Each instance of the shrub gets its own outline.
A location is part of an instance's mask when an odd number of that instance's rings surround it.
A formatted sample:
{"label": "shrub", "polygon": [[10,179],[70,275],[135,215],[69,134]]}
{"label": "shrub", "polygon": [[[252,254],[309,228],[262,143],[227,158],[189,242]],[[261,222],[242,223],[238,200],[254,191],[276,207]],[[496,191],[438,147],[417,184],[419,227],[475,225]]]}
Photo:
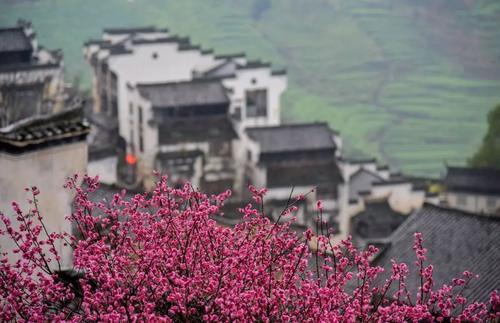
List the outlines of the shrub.
{"label": "shrub", "polygon": [[[0,321],[55,321],[247,321],[322,322],[467,320],[476,321],[498,318],[499,296],[494,291],[489,304],[467,302],[462,293],[472,276],[469,272],[434,291],[432,281],[432,266],[425,266],[426,254],[420,234],[416,233],[415,250],[418,258],[416,274],[420,275],[422,283],[417,295],[410,295],[404,285],[410,266],[393,262],[391,277],[385,281],[376,278],[383,268],[371,266],[369,260],[378,250],[373,246],[364,251],[357,250],[348,239],[337,245],[331,245],[330,233],[321,220],[321,203],[318,203],[318,235],[309,229],[300,237],[290,229],[295,204],[302,196],[291,201],[279,217],[288,221],[274,222],[262,214],[262,209],[249,204],[240,209],[244,220],[233,228],[219,226],[210,217],[220,212],[231,191],[209,196],[195,190],[188,184],[179,189],[168,187],[166,177],[161,177],[153,192],[136,195],[127,201],[123,193],[115,194],[111,201],[93,202],[88,196],[98,188],[97,178],[84,177],[85,188],[77,186],[75,177],[68,180],[67,187],[75,191],[74,212],[68,219],[74,223],[78,240],[74,235],[47,232],[36,206],[38,189],[32,188],[34,208],[25,214],[15,202],[12,208],[20,225],[17,231],[6,215],[0,215],[5,227],[0,234],[10,236],[19,247],[13,251],[23,255],[16,263],[11,264],[4,253],[0,262]],[[54,245],[59,240],[74,248],[74,276],[58,271],[59,256]],[[266,191],[250,187],[257,205],[261,204]],[[391,292],[393,285],[398,287],[396,293]]]}

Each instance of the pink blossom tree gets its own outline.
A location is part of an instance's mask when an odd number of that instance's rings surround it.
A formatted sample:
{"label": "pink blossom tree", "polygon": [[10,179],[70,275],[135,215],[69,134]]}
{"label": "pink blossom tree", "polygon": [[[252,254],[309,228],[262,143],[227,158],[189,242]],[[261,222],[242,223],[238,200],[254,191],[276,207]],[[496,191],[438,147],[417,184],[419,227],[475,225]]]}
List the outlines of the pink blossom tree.
{"label": "pink blossom tree", "polygon": [[[13,202],[14,216],[19,225],[13,226],[9,215],[0,214],[3,225],[0,235],[9,235],[17,247],[13,252],[21,254],[15,263],[9,262],[5,252],[0,260],[0,321],[198,321],[318,322],[481,321],[499,319],[500,296],[492,291],[490,303],[469,302],[462,294],[473,275],[469,272],[439,288],[433,286],[432,265],[426,265],[426,254],[421,234],[417,234],[414,247],[418,261],[413,273],[407,264],[393,262],[390,279],[380,281],[379,274],[385,269],[371,265],[369,260],[378,252],[374,246],[362,251],[356,249],[348,238],[339,245],[331,245],[331,233],[322,220],[321,203],[318,203],[318,227],[315,233],[309,229],[300,237],[290,229],[296,204],[303,196],[292,199],[280,216],[280,221],[274,222],[263,214],[263,201],[266,191],[251,188],[257,207],[249,204],[238,210],[243,216],[243,221],[233,228],[218,226],[211,215],[220,215],[222,207],[230,192],[209,196],[195,190],[187,183],[182,189],[169,188],[166,177],[161,177],[153,192],[136,195],[127,201],[122,194],[115,194],[111,201],[93,202],[88,196],[99,187],[96,178],[84,177],[85,188],[79,187],[75,176],[65,185],[76,192],[74,212],[69,218],[76,228],[75,234],[48,232],[36,206],[38,189],[31,188],[34,209],[24,212]],[[74,255],[72,275],[57,270],[60,258],[54,245],[56,241],[62,241],[73,248]],[[406,287],[405,282],[409,274],[420,275],[421,283],[418,293],[412,296]]]}

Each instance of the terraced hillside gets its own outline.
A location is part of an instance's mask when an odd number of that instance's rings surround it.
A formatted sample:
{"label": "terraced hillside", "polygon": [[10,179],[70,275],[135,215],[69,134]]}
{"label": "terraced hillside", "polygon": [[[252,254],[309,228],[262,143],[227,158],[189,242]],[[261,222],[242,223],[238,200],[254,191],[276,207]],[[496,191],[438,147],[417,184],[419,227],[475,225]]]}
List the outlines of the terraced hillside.
{"label": "terraced hillside", "polygon": [[105,0],[48,0],[28,1],[0,0],[0,25],[14,23],[17,17],[31,19],[35,25],[41,42],[50,48],[59,47],[65,51],[67,71],[70,77],[80,76],[84,86],[88,86],[89,70],[84,64],[81,53],[82,42],[91,37],[97,37],[102,27],[153,24],[169,27],[180,34],[192,36],[193,40],[222,53],[244,51],[251,57],[271,60],[276,65],[288,67],[290,82],[284,101],[283,115],[286,120],[327,120],[345,136],[348,155],[359,157],[374,155],[405,171],[418,175],[437,175],[445,163],[462,164],[476,150],[486,129],[485,115],[500,99],[500,1],[494,0],[226,0]]}

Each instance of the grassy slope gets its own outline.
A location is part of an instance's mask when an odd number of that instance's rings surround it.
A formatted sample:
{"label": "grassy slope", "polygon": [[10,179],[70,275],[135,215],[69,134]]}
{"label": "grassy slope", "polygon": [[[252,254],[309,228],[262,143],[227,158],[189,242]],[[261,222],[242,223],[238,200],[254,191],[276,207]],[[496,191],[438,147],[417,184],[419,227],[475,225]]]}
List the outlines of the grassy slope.
{"label": "grassy slope", "polygon": [[[254,3],[258,0],[184,0],[180,1],[158,0],[137,0],[133,2],[122,0],[42,0],[33,2],[0,0],[0,24],[10,24],[20,17],[32,19],[42,44],[49,48],[64,48],[69,76],[82,75],[84,84],[88,84],[88,70],[81,57],[81,43],[91,37],[98,37],[102,27],[150,24],[169,27],[179,34],[190,35],[194,41],[222,52],[246,51],[250,57],[268,59],[289,69],[290,86],[284,98],[283,115],[286,120],[327,120],[346,137],[348,153],[354,156],[377,156],[406,171],[422,175],[437,175],[445,162],[461,163],[476,150],[486,128],[485,115],[500,99],[500,74],[483,76],[474,66],[465,71],[460,56],[452,51],[461,46],[435,33],[438,28],[424,20],[415,18],[416,5],[410,0],[273,0],[270,8],[255,18]],[[469,9],[455,8],[445,18],[448,24],[474,33],[480,40],[477,53],[487,57],[500,57],[500,19],[491,19],[500,9],[495,0],[480,0]]]}

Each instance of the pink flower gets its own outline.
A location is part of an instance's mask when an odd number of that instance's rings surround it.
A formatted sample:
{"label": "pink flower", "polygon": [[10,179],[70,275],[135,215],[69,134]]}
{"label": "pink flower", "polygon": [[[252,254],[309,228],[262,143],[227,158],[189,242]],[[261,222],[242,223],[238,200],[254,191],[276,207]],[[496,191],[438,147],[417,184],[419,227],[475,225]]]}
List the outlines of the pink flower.
{"label": "pink flower", "polygon": [[[116,193],[110,203],[92,202],[92,194],[98,187],[98,178],[84,177],[85,188],[78,186],[77,177],[73,175],[65,185],[75,193],[75,212],[67,219],[72,220],[78,234],[45,232],[42,215],[36,210],[25,215],[16,201],[11,204],[16,216],[10,218],[0,212],[0,235],[13,240],[18,247],[12,251],[22,258],[11,264],[7,254],[0,254],[0,321],[26,320],[31,321],[143,321],[164,322],[201,320],[215,322],[240,321],[318,322],[395,321],[481,321],[498,318],[500,298],[497,292],[492,292],[490,304],[470,302],[458,291],[475,277],[468,271],[460,278],[435,290],[432,278],[434,267],[425,264],[427,251],[424,247],[422,234],[416,234],[414,247],[418,260],[415,264],[423,283],[416,295],[408,295],[406,281],[411,269],[407,264],[392,262],[392,275],[383,283],[377,279],[383,268],[371,265],[370,260],[378,251],[373,245],[362,251],[355,249],[351,237],[332,247],[330,236],[314,233],[310,227],[300,237],[290,230],[290,222],[274,223],[251,204],[239,208],[245,220],[231,228],[217,225],[211,216],[221,214],[221,207],[232,192],[209,196],[193,189],[189,183],[178,189],[167,186],[167,176],[159,176],[156,188],[149,194],[138,194],[127,200],[125,192]],[[57,272],[62,257],[59,253],[63,244],[72,247],[77,278],[69,281]],[[267,190],[248,186],[255,200],[262,203]],[[288,205],[283,215],[297,210],[297,205]],[[317,242],[315,250],[309,250],[309,243],[314,236]],[[319,200],[316,206],[320,212],[324,207]],[[39,195],[38,188],[32,188],[33,195]],[[14,226],[11,218],[19,221]]]}

